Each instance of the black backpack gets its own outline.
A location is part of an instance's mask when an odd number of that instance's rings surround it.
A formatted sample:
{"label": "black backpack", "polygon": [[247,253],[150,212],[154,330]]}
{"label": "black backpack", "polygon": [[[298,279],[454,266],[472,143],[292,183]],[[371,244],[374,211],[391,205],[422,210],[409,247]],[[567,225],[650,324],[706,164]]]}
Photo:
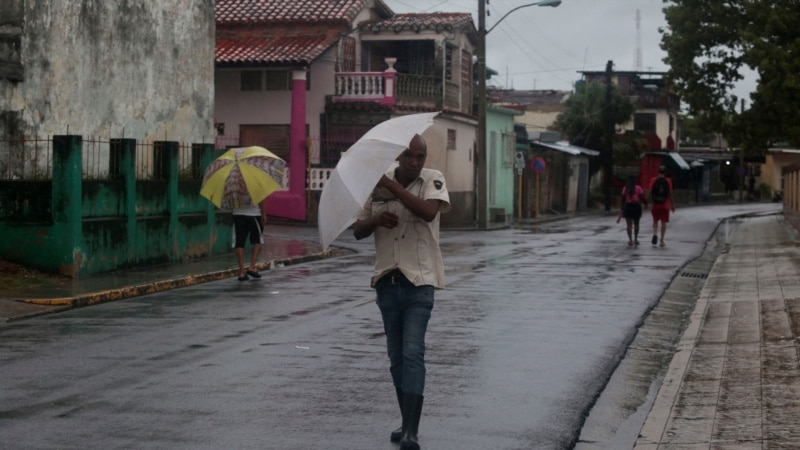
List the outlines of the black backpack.
{"label": "black backpack", "polygon": [[669,197],[669,186],[667,180],[663,177],[658,177],[655,181],[653,186],[652,193],[652,197],[653,203],[658,204],[662,204],[666,202]]}

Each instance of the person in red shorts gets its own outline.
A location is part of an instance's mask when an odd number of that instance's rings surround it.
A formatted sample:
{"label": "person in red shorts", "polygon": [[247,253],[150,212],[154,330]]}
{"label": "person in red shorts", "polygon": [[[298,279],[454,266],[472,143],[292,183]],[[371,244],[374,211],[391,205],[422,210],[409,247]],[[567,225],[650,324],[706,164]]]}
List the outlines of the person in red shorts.
{"label": "person in red shorts", "polygon": [[[665,244],[664,240],[667,224],[669,220],[670,211],[675,212],[673,196],[672,180],[666,177],[666,166],[659,166],[659,174],[650,181],[648,192],[648,198],[652,206],[651,211],[653,222],[653,234],[651,242],[654,245],[659,244],[662,248]],[[659,241],[659,222],[661,223],[660,234],[660,244]]]}

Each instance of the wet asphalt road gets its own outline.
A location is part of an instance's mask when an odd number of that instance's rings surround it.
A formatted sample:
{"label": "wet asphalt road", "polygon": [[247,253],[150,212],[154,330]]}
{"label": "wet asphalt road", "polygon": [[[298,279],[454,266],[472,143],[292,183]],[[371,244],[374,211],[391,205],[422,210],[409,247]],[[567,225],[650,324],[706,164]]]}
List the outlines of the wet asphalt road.
{"label": "wet asphalt road", "polygon": [[[242,283],[232,279],[15,322],[0,330],[0,448],[139,448],[394,449],[387,436],[400,422],[389,374],[380,318],[368,280],[371,270],[371,240],[356,242],[347,234],[336,243],[359,251],[355,255],[266,271],[262,280]],[[428,338],[428,379],[419,439],[425,449],[557,449],[574,447],[584,420],[644,317],[680,268],[700,254],[721,218],[752,211],[775,210],[777,206],[761,204],[687,208],[674,214],[665,249],[650,246],[650,216],[643,217],[642,245],[629,249],[622,224],[615,224],[615,215],[577,218],[530,228],[487,231],[443,231],[442,238],[449,288],[437,292]]]}

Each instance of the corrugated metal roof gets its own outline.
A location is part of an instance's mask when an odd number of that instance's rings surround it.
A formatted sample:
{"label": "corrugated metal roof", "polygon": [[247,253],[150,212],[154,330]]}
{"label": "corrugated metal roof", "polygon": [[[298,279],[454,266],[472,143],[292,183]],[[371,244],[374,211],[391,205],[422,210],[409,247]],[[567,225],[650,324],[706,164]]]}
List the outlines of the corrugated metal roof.
{"label": "corrugated metal roof", "polygon": [[533,143],[542,147],[567,153],[575,156],[579,155],[596,156],[600,155],[599,151],[589,149],[569,144],[567,141],[545,142],[534,141]]}
{"label": "corrugated metal roof", "polygon": [[651,154],[670,157],[677,167],[683,170],[690,170],[691,168],[687,162],[683,158],[679,153],[675,152],[648,152]]}
{"label": "corrugated metal roof", "polygon": [[316,23],[338,21],[351,23],[366,4],[368,0],[217,0],[215,7],[217,24],[253,24],[269,22],[293,22]]}
{"label": "corrugated metal roof", "polygon": [[769,153],[779,153],[796,154],[800,154],[800,149],[784,148],[770,148],[766,150]]}
{"label": "corrugated metal roof", "polygon": [[503,89],[494,89],[492,88],[487,90],[487,94],[494,102],[505,103],[515,103],[523,105],[551,103],[562,104],[571,96],[571,91],[547,90],[525,90]]}

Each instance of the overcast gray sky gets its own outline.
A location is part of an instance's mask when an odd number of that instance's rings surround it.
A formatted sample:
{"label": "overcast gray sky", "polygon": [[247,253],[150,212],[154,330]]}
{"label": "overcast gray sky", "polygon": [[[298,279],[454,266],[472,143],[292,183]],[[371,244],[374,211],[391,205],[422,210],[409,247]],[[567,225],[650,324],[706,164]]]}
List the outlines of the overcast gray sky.
{"label": "overcast gray sky", "polygon": [[[514,11],[487,35],[487,66],[501,73],[489,85],[520,90],[539,89],[572,90],[574,82],[580,79],[580,71],[604,71],[607,61],[613,61],[615,71],[667,71],[668,67],[662,61],[666,53],[660,49],[661,35],[658,28],[666,28],[662,0],[563,0],[559,7],[528,6]],[[471,12],[477,28],[478,0],[384,0],[395,13],[444,12]],[[488,0],[486,28],[490,29],[507,13],[516,7],[536,2],[520,0]],[[641,67],[636,66],[637,48],[641,53]],[[640,17],[638,33],[636,15],[638,9]],[[740,92],[750,92],[744,86]]]}

